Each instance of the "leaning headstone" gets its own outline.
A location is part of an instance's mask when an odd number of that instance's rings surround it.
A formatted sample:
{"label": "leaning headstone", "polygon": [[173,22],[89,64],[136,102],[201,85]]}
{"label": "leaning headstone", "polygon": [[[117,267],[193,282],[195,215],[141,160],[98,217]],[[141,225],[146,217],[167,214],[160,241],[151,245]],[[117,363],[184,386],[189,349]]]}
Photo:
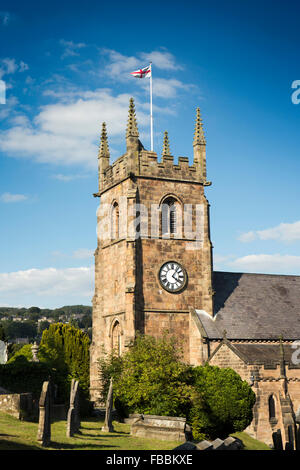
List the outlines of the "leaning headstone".
{"label": "leaning headstone", "polygon": [[283,445],[282,440],[281,431],[279,428],[277,431],[272,433],[272,435],[274,447],[275,450],[283,450]]}
{"label": "leaning headstone", "polygon": [[226,450],[242,450],[244,446],[242,441],[241,440],[237,438],[233,438],[231,435],[224,440],[224,443]]}
{"label": "leaning headstone", "polygon": [[214,450],[213,446],[211,442],[206,440],[204,440],[200,442],[196,445],[196,448],[199,450]]}
{"label": "leaning headstone", "polygon": [[103,428],[102,426],[102,431],[107,432],[113,432],[114,428],[112,424],[112,420],[113,402],[113,382],[111,377],[110,382],[110,384],[106,403],[106,407],[105,422]]}
{"label": "leaning headstone", "polygon": [[0,340],[0,364],[5,364],[7,361],[7,345],[4,341]]}
{"label": "leaning headstone", "polygon": [[71,386],[70,399],[70,406],[68,411],[67,420],[67,437],[70,437],[74,435],[74,433],[78,432],[80,425],[79,401],[79,382],[72,378]]}
{"label": "leaning headstone", "polygon": [[225,450],[226,448],[224,444],[224,441],[218,438],[211,442],[211,443],[213,447],[213,450]]}
{"label": "leaning headstone", "polygon": [[37,439],[41,444],[41,445],[45,447],[49,446],[51,438],[51,430],[50,407],[50,403],[51,399],[50,392],[50,383],[51,382],[47,381],[43,383],[42,390],[39,402],[39,423],[38,430]]}
{"label": "leaning headstone", "polygon": [[37,356],[37,355],[39,348],[36,342],[35,341],[31,348],[32,352],[32,357],[33,355],[32,362],[39,362],[39,360]]}
{"label": "leaning headstone", "polygon": [[188,441],[187,441],[182,444],[181,444],[173,449],[171,450],[182,451],[196,450],[197,448],[195,443]]}

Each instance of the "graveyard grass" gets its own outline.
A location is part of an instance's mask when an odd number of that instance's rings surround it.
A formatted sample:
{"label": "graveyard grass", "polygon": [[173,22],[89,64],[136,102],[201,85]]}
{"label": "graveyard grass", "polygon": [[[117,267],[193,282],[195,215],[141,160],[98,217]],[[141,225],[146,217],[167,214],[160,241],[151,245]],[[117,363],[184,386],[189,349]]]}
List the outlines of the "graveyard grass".
{"label": "graveyard grass", "polygon": [[[80,432],[69,438],[66,437],[66,421],[57,421],[51,424],[51,441],[50,446],[46,448],[39,445],[37,438],[38,422],[21,421],[7,414],[0,412],[0,450],[84,450],[170,450],[182,443],[174,441],[164,441],[151,439],[139,438],[130,435],[130,426],[113,420],[115,432],[111,433],[106,433],[101,431],[104,421],[97,419],[90,419],[87,421],[81,421]],[[238,433],[234,435],[244,442],[246,450],[269,450],[268,446],[252,438],[245,433]]]}

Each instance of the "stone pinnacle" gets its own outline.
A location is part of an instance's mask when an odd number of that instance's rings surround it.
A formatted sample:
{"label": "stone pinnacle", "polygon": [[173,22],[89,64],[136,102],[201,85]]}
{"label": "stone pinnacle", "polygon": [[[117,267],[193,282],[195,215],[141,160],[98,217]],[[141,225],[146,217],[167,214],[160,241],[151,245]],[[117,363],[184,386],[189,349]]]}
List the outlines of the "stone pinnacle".
{"label": "stone pinnacle", "polygon": [[200,109],[198,106],[197,111],[195,127],[194,139],[193,144],[194,146],[199,144],[201,145],[205,145],[206,143],[203,127],[202,121],[200,113]]}
{"label": "stone pinnacle", "polygon": [[171,155],[170,152],[170,146],[169,142],[168,133],[166,130],[164,133],[163,146],[162,156],[163,155],[167,155],[167,156]]}
{"label": "stone pinnacle", "polygon": [[106,127],[106,123],[104,122],[103,121],[102,126],[101,139],[99,152],[98,157],[98,158],[106,156],[106,157],[109,156],[109,150],[107,134]]}
{"label": "stone pinnacle", "polygon": [[139,137],[139,135],[136,118],[134,101],[133,98],[130,98],[129,107],[128,119],[126,137]]}

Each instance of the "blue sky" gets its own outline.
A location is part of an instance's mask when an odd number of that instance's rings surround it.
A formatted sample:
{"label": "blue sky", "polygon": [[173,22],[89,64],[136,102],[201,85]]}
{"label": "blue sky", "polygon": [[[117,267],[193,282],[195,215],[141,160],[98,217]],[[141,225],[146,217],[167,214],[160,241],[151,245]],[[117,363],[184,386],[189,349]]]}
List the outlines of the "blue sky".
{"label": "blue sky", "polygon": [[6,87],[6,102],[0,105],[0,305],[54,307],[77,303],[90,304],[93,293],[93,255],[96,245],[96,211],[99,200],[91,195],[97,191],[97,152],[102,121],[106,121],[112,160],[124,152],[129,97],[134,96],[141,139],[146,148],[150,148],[149,101],[149,81],[132,78],[129,72],[153,62],[154,150],[161,154],[163,131],[168,130],[172,155],[191,157],[196,107],[200,106],[206,134],[208,179],[214,184],[205,191],[211,206],[211,236],[214,247],[214,269],[229,271],[300,275],[300,252],[299,179],[300,107],[297,90],[300,85],[300,72],[298,24],[300,5],[280,1],[199,1],[103,2],[87,0],[83,2],[59,1],[46,2],[2,0],[0,4],[0,78]]}

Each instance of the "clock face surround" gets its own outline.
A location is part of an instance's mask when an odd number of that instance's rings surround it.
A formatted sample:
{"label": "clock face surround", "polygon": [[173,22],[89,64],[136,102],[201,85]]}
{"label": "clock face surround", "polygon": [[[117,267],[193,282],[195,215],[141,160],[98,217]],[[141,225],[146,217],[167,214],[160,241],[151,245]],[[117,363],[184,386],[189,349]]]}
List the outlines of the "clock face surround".
{"label": "clock face surround", "polygon": [[159,271],[159,280],[162,287],[169,292],[173,293],[178,292],[184,288],[186,284],[187,280],[187,274],[185,270],[178,262],[174,261],[168,261],[162,265]]}

